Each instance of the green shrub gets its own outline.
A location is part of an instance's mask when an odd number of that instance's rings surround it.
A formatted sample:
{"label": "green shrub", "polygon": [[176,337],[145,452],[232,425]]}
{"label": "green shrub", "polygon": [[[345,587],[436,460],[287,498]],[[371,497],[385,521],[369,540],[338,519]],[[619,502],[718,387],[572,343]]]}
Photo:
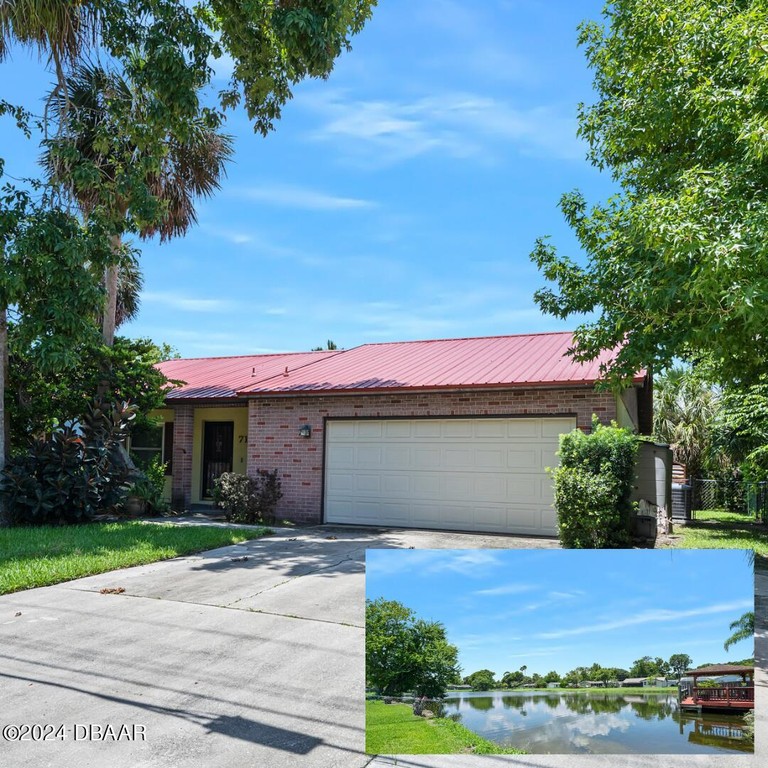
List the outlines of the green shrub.
{"label": "green shrub", "polygon": [[560,466],[553,471],[555,499],[562,545],[567,548],[615,548],[630,544],[633,507],[630,497],[635,479],[635,466],[638,449],[638,438],[630,431],[619,427],[614,423],[609,427],[603,426],[593,415],[593,429],[589,435],[577,429],[560,437]]}
{"label": "green shrub", "polygon": [[86,415],[76,424],[67,424],[54,429],[48,437],[31,439],[27,452],[11,458],[0,476],[0,490],[13,523],[31,525],[77,523],[89,521],[96,513],[113,509],[123,501],[128,487],[130,469],[123,446],[129,424],[135,415],[135,408],[125,403],[108,403],[96,399],[89,405]]}
{"label": "green shrub", "polygon": [[168,511],[169,505],[165,498],[165,472],[166,464],[161,461],[159,457],[155,456],[146,468],[138,474],[127,491],[127,496],[139,499],[144,503],[144,512],[150,514],[161,514]]}
{"label": "green shrub", "polygon": [[258,470],[255,478],[235,473],[224,473],[214,481],[213,499],[216,505],[224,510],[228,521],[251,524],[258,523],[270,523],[274,521],[276,505],[282,496],[281,484],[276,471]]}

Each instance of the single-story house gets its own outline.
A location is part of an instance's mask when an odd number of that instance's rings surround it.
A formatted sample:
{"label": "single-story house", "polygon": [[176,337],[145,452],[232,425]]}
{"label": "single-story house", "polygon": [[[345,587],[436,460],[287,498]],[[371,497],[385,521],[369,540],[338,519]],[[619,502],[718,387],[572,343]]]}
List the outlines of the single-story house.
{"label": "single-story house", "polygon": [[621,682],[621,687],[652,687],[657,685],[654,678],[640,677],[642,678],[627,678]]}
{"label": "single-story house", "polygon": [[132,449],[157,454],[168,464],[168,491],[174,510],[210,505],[214,479],[227,470],[254,475],[259,469],[278,470],[284,495],[277,510],[279,517],[301,523],[337,523],[547,535],[557,535],[551,480],[545,468],[557,465],[558,436],[577,427],[589,432],[593,413],[604,423],[614,420],[645,435],[651,432],[652,396],[650,377],[640,371],[621,393],[595,390],[602,364],[611,354],[590,363],[577,363],[565,354],[573,344],[570,332],[526,335],[366,344],[347,350],[170,360],[159,365],[168,378],[185,382],[168,393],[166,407],[157,413],[159,425],[152,435],[134,437]]}
{"label": "single-story house", "polygon": [[560,688],[561,686],[560,682],[548,682],[546,687],[552,689],[556,688]]}

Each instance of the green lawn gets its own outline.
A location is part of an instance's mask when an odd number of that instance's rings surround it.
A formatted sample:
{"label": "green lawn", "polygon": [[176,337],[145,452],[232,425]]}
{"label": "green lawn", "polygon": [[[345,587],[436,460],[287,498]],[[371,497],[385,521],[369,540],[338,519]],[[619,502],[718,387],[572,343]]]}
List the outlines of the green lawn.
{"label": "green lawn", "polygon": [[747,515],[719,510],[695,511],[696,518],[685,525],[676,526],[673,534],[683,536],[674,546],[685,548],[730,548],[753,549],[762,558],[768,557],[768,527]]}
{"label": "green lawn", "polygon": [[385,704],[381,701],[366,701],[366,752],[370,754],[453,754],[462,753],[485,754],[523,754],[521,750],[500,747],[492,742],[486,740],[457,723],[447,719],[427,719],[413,715],[411,704]]}
{"label": "green lawn", "polygon": [[258,538],[269,532],[266,528],[247,530],[222,528],[211,526],[182,526],[170,524],[147,524],[135,521],[96,523],[80,525],[0,528],[0,594],[53,584],[72,579],[125,567],[143,564]]}

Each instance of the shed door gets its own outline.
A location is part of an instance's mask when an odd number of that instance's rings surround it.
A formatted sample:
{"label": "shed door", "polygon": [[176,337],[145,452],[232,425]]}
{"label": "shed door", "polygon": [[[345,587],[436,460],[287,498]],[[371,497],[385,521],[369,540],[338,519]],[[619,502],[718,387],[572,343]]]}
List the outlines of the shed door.
{"label": "shed door", "polygon": [[543,417],[539,418],[492,418],[328,420],[326,427],[326,459],[324,505],[326,522],[524,534],[557,535],[551,478],[544,468],[556,466],[559,435],[576,428],[574,417]]}

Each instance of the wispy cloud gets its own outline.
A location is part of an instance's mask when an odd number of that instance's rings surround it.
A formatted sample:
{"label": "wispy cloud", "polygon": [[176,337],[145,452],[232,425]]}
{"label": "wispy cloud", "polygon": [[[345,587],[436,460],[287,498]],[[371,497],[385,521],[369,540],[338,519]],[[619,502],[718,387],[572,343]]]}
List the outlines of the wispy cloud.
{"label": "wispy cloud", "polygon": [[537,587],[535,585],[518,583],[514,584],[501,585],[496,587],[478,590],[475,591],[471,594],[482,596],[494,596],[518,594],[531,591]]}
{"label": "wispy cloud", "polygon": [[337,195],[300,186],[281,183],[265,183],[243,187],[237,187],[230,190],[231,194],[244,199],[256,201],[268,205],[316,211],[338,211],[368,209],[376,207],[376,202],[360,198]]}
{"label": "wispy cloud", "polygon": [[141,297],[142,302],[161,305],[167,308],[196,313],[214,313],[231,311],[236,308],[236,303],[228,299],[190,297],[180,293],[167,291],[168,292],[142,292]]}
{"label": "wispy cloud", "polygon": [[683,619],[713,614],[742,611],[752,607],[753,603],[747,600],[728,602],[686,610],[652,609],[633,616],[627,616],[616,620],[590,624],[579,627],[540,633],[534,636],[541,639],[551,639],[603,632],[627,627],[647,624],[677,622]]}
{"label": "wispy cloud", "polygon": [[356,151],[372,165],[392,164],[430,153],[446,155],[455,159],[480,158],[488,162],[495,154],[512,149],[524,154],[533,154],[568,160],[583,159],[585,152],[582,144],[576,136],[576,120],[569,110],[553,106],[521,108],[493,97],[469,93],[443,93],[427,96],[411,101],[379,100],[354,100],[337,91],[314,95],[304,102],[321,115],[325,122],[310,136],[316,140],[334,142],[342,152]]}
{"label": "wispy cloud", "polygon": [[390,552],[386,550],[370,550],[366,560],[366,569],[370,583],[374,583],[374,578],[405,572],[419,572],[425,574],[435,574],[452,572],[471,577],[487,576],[489,570],[499,565],[499,557],[497,553],[487,550],[419,550]]}

